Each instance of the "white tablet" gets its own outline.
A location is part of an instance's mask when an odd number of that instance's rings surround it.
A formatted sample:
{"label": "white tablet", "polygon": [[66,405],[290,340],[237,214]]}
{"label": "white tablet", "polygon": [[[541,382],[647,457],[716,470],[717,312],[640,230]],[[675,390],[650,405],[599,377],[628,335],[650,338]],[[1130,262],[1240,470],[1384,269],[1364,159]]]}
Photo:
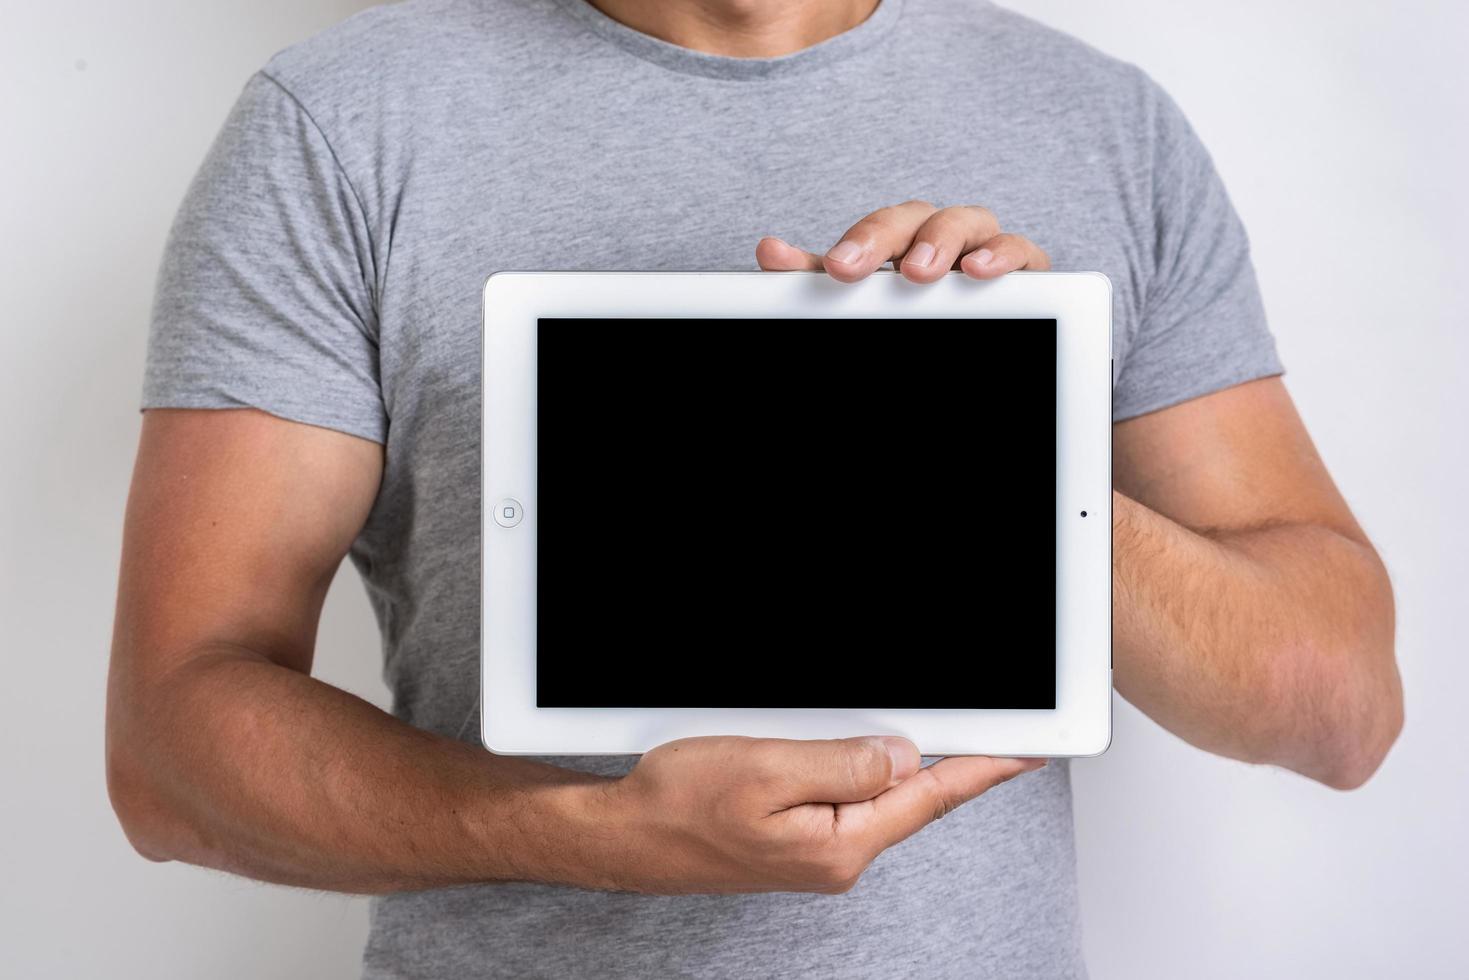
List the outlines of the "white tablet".
{"label": "white tablet", "polygon": [[640,753],[675,738],[712,734],[814,738],[896,733],[912,738],[924,754],[1072,756],[1101,753],[1110,741],[1111,485],[1110,283],[1095,273],[1017,273],[983,283],[956,273],[921,287],[885,271],[853,286],[810,273],[543,273],[494,274],[484,292],[482,479],[482,738],[494,752],[536,754]]}

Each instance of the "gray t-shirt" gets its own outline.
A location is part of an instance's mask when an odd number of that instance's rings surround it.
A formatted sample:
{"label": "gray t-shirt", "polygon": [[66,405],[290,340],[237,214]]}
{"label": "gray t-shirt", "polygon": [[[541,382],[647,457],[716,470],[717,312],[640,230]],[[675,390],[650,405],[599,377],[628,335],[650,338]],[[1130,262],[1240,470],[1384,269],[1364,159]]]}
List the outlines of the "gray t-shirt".
{"label": "gray t-shirt", "polygon": [[[1116,420],[1281,371],[1263,315],[1244,233],[1207,155],[1174,104],[1141,72],[1031,21],[978,0],[887,0],[855,30],[787,58],[743,61],[691,52],[631,31],[579,0],[412,0],[368,11],[277,56],[249,82],[184,200],[161,267],[143,401],[145,407],[250,407],[383,442],[387,464],[379,499],[351,553],[381,624],[385,673],[400,719],[445,735],[476,739],[479,630],[478,488],[481,285],[491,271],[509,269],[751,270],[755,241],[768,233],[822,251],[863,213],[908,199],[983,204],[1048,251],[1057,269],[1105,271],[1115,287]],[[882,855],[850,894],[656,898],[513,883],[378,898],[364,964],[367,977],[1083,977],[1067,765],[1056,764],[1000,787]],[[625,772],[631,759],[555,759],[603,773]],[[1025,374],[995,363],[975,384],[1013,384]]]}

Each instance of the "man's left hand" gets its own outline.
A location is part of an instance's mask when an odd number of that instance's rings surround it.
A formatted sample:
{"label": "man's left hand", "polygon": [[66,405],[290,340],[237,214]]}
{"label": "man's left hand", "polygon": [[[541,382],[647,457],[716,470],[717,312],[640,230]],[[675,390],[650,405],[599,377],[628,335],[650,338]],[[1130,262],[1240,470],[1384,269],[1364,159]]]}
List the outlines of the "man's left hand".
{"label": "man's left hand", "polygon": [[876,210],[853,225],[824,255],[809,252],[772,236],[758,242],[755,257],[764,271],[824,271],[843,283],[860,281],[889,261],[910,282],[931,283],[952,270],[959,270],[976,279],[992,279],[1018,269],[1047,270],[1051,266],[1047,254],[1027,238],[1002,231],[997,217],[986,208],[969,204],[939,209],[927,202],[916,200]]}

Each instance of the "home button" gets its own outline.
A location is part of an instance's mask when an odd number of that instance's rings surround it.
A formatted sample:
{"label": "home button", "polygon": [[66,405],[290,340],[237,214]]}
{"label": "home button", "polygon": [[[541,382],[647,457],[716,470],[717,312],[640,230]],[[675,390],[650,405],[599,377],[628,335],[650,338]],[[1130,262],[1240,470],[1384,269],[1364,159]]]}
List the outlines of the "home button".
{"label": "home button", "polygon": [[495,505],[493,513],[494,519],[497,524],[506,528],[513,528],[521,522],[523,515],[523,507],[517,499],[507,497],[501,500]]}

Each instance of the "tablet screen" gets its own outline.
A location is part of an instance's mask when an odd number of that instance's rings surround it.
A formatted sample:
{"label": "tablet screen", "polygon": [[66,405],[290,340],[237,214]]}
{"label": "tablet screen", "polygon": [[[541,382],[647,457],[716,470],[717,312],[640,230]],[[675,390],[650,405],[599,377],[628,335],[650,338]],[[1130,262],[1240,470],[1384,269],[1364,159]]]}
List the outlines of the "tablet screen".
{"label": "tablet screen", "polygon": [[917,708],[1054,708],[1056,703],[1056,321],[1052,319],[542,319],[538,323],[537,704],[542,707]]}

